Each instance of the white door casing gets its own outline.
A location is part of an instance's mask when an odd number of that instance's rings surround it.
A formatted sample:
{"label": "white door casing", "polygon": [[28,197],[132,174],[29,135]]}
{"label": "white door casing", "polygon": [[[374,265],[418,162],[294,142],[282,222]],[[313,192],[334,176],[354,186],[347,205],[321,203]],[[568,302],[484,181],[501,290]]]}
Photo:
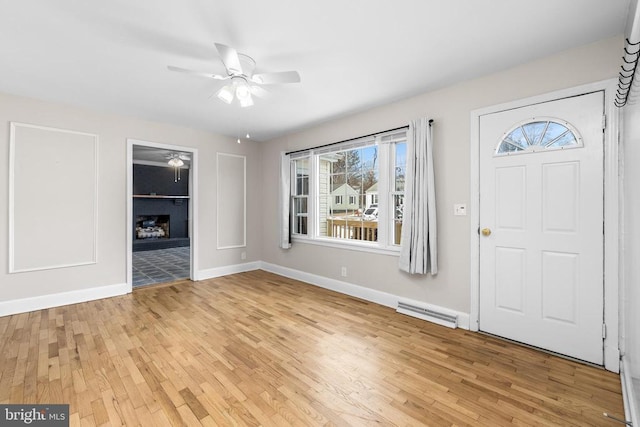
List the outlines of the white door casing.
{"label": "white door casing", "polygon": [[[190,251],[190,279],[194,281],[201,280],[198,261],[199,257],[198,218],[198,149],[191,147],[153,142],[149,141],[132,139],[127,139],[127,187],[126,191],[127,197],[127,228],[133,221],[133,149],[134,145],[191,153],[191,161],[189,177],[189,206],[188,210],[189,214],[188,221],[189,225]],[[132,254],[133,236],[129,228],[127,230],[126,237],[127,253],[127,269],[126,276],[128,292],[133,291],[133,258]]]}
{"label": "white door casing", "polygon": [[[603,119],[604,91],[546,102],[480,116],[480,144],[479,148],[480,176],[480,227],[491,231],[490,235],[480,236],[479,321],[480,330],[594,363],[603,365]],[[549,149],[496,155],[497,146],[507,132],[528,121],[565,123],[576,132],[582,146],[575,148]]]}

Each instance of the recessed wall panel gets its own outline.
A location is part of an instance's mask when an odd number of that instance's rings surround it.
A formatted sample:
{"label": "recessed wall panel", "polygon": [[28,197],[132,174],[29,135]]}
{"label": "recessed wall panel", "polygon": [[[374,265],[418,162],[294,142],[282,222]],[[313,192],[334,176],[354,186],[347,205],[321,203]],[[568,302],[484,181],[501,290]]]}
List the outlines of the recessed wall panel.
{"label": "recessed wall panel", "polygon": [[217,158],[217,233],[218,237],[217,244],[218,249],[241,247],[246,246],[246,160],[244,156],[230,154],[218,153]]}
{"label": "recessed wall panel", "polygon": [[97,258],[97,135],[19,123],[11,123],[10,150],[10,273],[75,266],[95,263]]}

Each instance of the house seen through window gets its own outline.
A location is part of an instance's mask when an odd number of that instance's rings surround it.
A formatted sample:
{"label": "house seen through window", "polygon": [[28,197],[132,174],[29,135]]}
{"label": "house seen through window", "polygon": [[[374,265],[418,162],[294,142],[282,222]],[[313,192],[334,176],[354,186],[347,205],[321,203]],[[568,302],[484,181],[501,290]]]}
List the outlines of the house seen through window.
{"label": "house seen through window", "polygon": [[390,134],[366,138],[359,141],[350,141],[348,146],[340,145],[306,151],[291,160],[292,182],[291,196],[292,216],[292,233],[294,237],[334,242],[357,242],[362,245],[390,249],[399,248],[404,206],[404,179],[406,167],[406,130]]}

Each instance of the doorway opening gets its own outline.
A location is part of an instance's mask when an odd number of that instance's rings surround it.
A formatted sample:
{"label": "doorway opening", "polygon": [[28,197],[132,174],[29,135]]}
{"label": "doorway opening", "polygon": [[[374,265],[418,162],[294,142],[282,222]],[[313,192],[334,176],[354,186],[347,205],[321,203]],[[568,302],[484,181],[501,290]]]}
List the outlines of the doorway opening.
{"label": "doorway opening", "polygon": [[197,150],[189,148],[141,141],[129,140],[128,197],[128,263],[127,282],[132,288],[187,279],[194,280],[194,263],[196,250],[195,239],[195,169]]}

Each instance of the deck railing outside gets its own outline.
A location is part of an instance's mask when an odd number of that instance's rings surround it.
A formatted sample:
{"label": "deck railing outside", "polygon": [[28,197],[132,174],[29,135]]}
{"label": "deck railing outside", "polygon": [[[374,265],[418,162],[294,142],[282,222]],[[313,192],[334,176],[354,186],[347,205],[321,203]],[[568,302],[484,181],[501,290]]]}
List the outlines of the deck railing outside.
{"label": "deck railing outside", "polygon": [[[350,239],[368,241],[378,241],[378,221],[369,221],[358,218],[331,218],[327,220],[327,233],[328,237],[333,237],[345,239]],[[394,229],[394,244],[400,244],[402,222],[395,220]]]}

